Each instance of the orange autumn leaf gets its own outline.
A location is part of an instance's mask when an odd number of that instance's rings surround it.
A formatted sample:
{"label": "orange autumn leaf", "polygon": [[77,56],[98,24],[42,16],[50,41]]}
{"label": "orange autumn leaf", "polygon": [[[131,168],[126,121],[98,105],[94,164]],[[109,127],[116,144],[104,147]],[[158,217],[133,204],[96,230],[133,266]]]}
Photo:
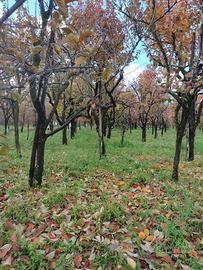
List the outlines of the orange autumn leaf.
{"label": "orange autumn leaf", "polygon": [[197,251],[193,250],[192,250],[189,255],[192,257],[198,258],[199,257]]}
{"label": "orange autumn leaf", "polygon": [[142,240],[145,240],[147,236],[142,230],[139,234],[139,238]]}

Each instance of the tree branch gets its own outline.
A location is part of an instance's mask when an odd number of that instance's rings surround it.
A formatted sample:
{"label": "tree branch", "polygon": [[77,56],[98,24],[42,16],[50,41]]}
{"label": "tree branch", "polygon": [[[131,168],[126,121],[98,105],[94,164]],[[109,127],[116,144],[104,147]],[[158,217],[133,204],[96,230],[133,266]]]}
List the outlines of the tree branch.
{"label": "tree branch", "polygon": [[4,22],[6,20],[19,8],[26,0],[17,0],[19,1],[15,1],[17,2],[9,9],[8,10],[0,19],[0,27]]}

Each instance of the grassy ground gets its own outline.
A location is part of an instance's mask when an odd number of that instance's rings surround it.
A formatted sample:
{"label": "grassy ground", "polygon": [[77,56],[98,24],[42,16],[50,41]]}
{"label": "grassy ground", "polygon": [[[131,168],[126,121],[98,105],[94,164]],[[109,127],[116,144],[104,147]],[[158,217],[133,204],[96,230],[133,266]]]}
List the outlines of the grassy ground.
{"label": "grassy ground", "polygon": [[203,208],[202,199],[203,171],[203,134],[199,132],[196,137],[196,161],[188,163],[184,159],[185,154],[183,145],[180,180],[176,185],[170,180],[175,138],[175,132],[171,129],[164,136],[154,140],[149,131],[147,143],[143,144],[140,138],[141,134],[139,130],[126,134],[125,143],[121,147],[119,132],[114,130],[111,140],[106,139],[107,155],[102,160],[98,160],[98,142],[97,135],[94,130],[80,129],[74,140],[69,141],[67,146],[61,146],[61,133],[47,140],[45,168],[45,174],[42,188],[30,190],[27,185],[27,177],[32,137],[28,142],[25,134],[21,134],[22,150],[23,155],[22,159],[16,158],[12,131],[8,137],[10,150],[7,163],[1,164],[3,170],[0,174],[0,247],[0,259],[2,263],[1,269],[50,269],[62,270],[68,269],[169,269],[198,270],[202,268],[203,240],[202,236],[203,226],[202,213]]}

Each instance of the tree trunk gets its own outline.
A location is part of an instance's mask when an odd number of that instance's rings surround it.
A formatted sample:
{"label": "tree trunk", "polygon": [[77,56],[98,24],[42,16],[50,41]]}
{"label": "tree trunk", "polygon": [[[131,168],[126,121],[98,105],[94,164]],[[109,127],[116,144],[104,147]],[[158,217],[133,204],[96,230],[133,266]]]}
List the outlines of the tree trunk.
{"label": "tree trunk", "polygon": [[4,135],[7,135],[8,127],[8,120],[6,117],[4,120]]}
{"label": "tree trunk", "polygon": [[24,129],[25,115],[25,111],[24,111],[22,120],[21,125],[21,132],[22,134]]}
{"label": "tree trunk", "polygon": [[156,140],[158,132],[158,128],[157,124],[155,124],[154,129],[154,137]]}
{"label": "tree trunk", "polygon": [[110,139],[111,137],[111,133],[112,129],[111,125],[108,126],[107,138]]}
{"label": "tree trunk", "polygon": [[193,161],[194,159],[194,147],[195,137],[196,125],[195,121],[196,123],[195,114],[195,100],[192,100],[192,102],[189,114],[189,131],[188,142],[189,146],[188,161]]}
{"label": "tree trunk", "polygon": [[44,168],[44,162],[45,146],[46,138],[44,126],[40,121],[38,121],[35,132],[34,138],[30,163],[29,178],[29,183],[30,187],[33,187],[35,184],[35,180],[37,183],[37,185],[41,186],[42,181],[42,177]]}
{"label": "tree trunk", "polygon": [[62,143],[63,145],[67,145],[67,127],[65,127],[62,131]]}
{"label": "tree trunk", "polygon": [[166,134],[167,130],[167,125],[164,121],[164,131]]}
{"label": "tree trunk", "polygon": [[29,140],[29,121],[27,124],[27,140]]}
{"label": "tree trunk", "polygon": [[21,152],[20,142],[19,137],[19,105],[17,101],[13,101],[12,107],[13,113],[14,128],[15,138],[15,145],[17,154],[20,158],[22,157]]}
{"label": "tree trunk", "polygon": [[129,123],[130,135],[132,132],[132,119],[130,109],[129,107]]}
{"label": "tree trunk", "polygon": [[51,120],[49,125],[50,131],[53,131],[54,129],[53,120]]}
{"label": "tree trunk", "polygon": [[146,125],[143,125],[142,128],[142,142],[146,142]]}
{"label": "tree trunk", "polygon": [[72,120],[74,121],[71,121],[71,126],[70,130],[71,128],[70,133],[71,136],[70,136],[72,140],[75,136],[77,128],[77,124],[76,120]]}
{"label": "tree trunk", "polygon": [[102,111],[101,104],[99,107],[99,128],[98,132],[99,136],[99,154],[100,160],[104,154],[105,156],[105,146],[104,142],[103,127]]}
{"label": "tree trunk", "polygon": [[180,108],[179,104],[176,109],[175,115],[176,127],[176,146],[174,159],[173,166],[172,179],[176,181],[178,181],[179,177],[179,167],[181,148],[182,141],[184,134],[185,130],[188,119],[188,110],[183,108],[182,111],[182,113],[180,123],[178,123],[178,115]]}
{"label": "tree trunk", "polygon": [[154,123],[152,121],[152,135],[154,135]]}

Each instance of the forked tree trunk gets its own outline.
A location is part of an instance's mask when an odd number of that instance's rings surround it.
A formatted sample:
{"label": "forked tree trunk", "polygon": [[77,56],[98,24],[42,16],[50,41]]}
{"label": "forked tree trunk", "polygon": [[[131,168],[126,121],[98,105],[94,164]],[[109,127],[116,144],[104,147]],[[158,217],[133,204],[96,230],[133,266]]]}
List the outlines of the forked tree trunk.
{"label": "forked tree trunk", "polygon": [[176,127],[176,144],[174,160],[173,165],[172,179],[175,181],[178,181],[179,177],[179,166],[181,150],[182,141],[185,131],[186,126],[188,119],[188,110],[184,108],[182,108],[182,110],[180,122],[178,122],[178,116],[180,108],[179,104],[176,109],[175,115]]}
{"label": "forked tree trunk", "polygon": [[33,144],[31,158],[30,162],[29,179],[29,183],[30,187],[32,187],[36,184],[34,183],[37,182],[37,186],[41,186],[42,181],[42,177],[44,168],[44,160],[45,148],[46,138],[44,125],[39,120],[38,122],[35,131],[34,139]]}

